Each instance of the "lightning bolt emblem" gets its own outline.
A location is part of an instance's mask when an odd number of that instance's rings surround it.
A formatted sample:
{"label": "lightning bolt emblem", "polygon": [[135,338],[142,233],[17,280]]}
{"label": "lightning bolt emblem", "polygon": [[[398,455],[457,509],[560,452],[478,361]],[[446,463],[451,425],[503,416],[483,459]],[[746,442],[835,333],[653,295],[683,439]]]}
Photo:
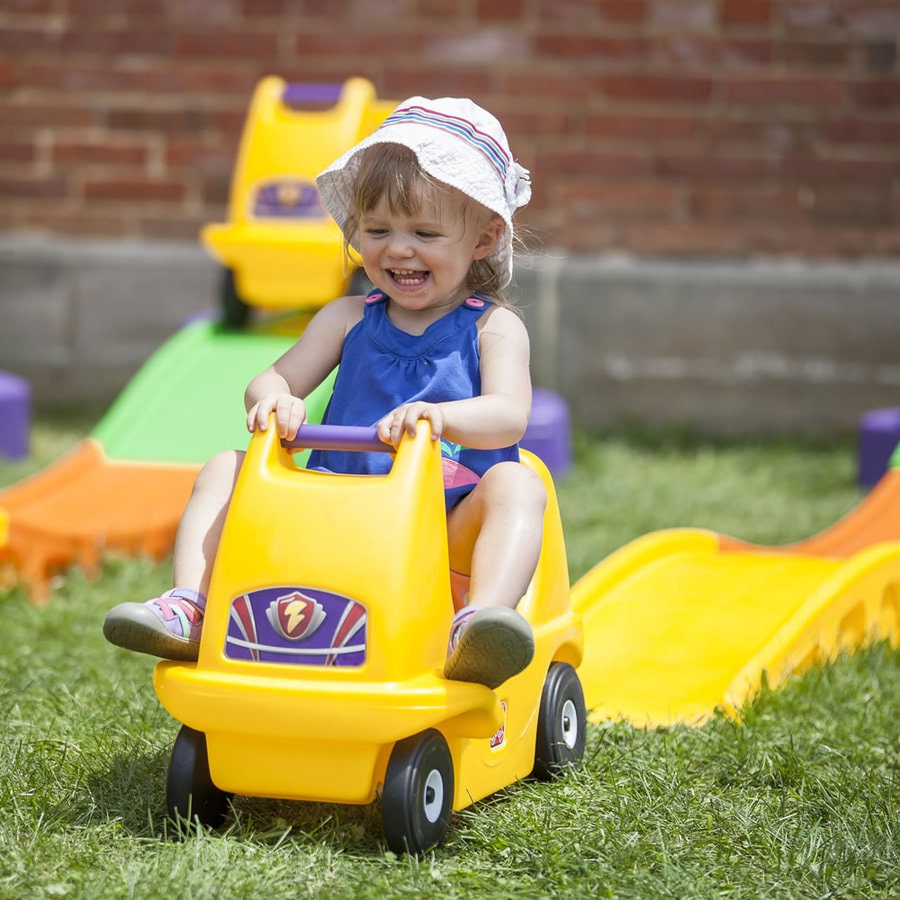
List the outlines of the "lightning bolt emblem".
{"label": "lightning bolt emblem", "polygon": [[310,637],[327,617],[324,608],[318,600],[299,591],[295,591],[289,594],[283,595],[270,603],[266,613],[268,619],[273,628],[283,638],[294,641]]}
{"label": "lightning bolt emblem", "polygon": [[295,600],[284,606],[284,611],[287,617],[287,630],[289,634],[294,634],[301,630],[300,627],[304,620],[308,618],[308,603],[299,600]]}

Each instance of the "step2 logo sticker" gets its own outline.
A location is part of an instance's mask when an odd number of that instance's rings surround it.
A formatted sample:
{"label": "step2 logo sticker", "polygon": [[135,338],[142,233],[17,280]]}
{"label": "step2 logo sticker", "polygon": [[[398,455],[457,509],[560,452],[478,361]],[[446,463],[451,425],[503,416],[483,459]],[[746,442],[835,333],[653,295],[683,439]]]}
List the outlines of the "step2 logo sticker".
{"label": "step2 logo sticker", "polygon": [[327,213],[322,205],[315,185],[307,181],[298,179],[280,178],[257,185],[252,205],[252,216],[264,218],[297,219],[327,219]]}
{"label": "step2 logo sticker", "polygon": [[278,586],[244,593],[232,600],[224,651],[227,659],[320,666],[361,666],[366,660],[367,610],[361,603],[345,596],[307,587]]}
{"label": "step2 logo sticker", "polygon": [[505,735],[507,720],[507,703],[504,699],[501,703],[503,718],[501,726],[495,734],[490,737],[490,750],[497,750],[505,744]]}

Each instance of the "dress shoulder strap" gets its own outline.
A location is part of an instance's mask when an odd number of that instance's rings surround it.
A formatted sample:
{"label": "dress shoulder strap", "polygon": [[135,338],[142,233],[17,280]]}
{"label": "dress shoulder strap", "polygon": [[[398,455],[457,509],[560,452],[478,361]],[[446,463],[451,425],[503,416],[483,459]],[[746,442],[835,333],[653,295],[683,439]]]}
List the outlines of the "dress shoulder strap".
{"label": "dress shoulder strap", "polygon": [[375,288],[366,295],[365,302],[366,305],[373,305],[379,302],[385,301],[388,297],[379,289]]}

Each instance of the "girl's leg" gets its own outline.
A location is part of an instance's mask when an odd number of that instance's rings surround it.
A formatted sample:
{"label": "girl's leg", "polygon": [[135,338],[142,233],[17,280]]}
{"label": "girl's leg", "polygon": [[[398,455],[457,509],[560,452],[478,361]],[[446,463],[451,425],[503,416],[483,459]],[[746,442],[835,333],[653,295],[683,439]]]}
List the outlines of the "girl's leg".
{"label": "girl's leg", "polygon": [[104,622],[104,634],[109,641],[124,648],[166,658],[192,660],[197,658],[210,576],[229,504],[244,455],[236,450],[216,454],[200,471],[179,525],[175,542],[173,576],[175,588],[145,603],[125,602],[111,609]]}
{"label": "girl's leg", "polygon": [[452,510],[448,517],[448,534],[451,570],[470,575],[469,605],[515,607],[527,589],[536,567],[542,545],[544,512],[547,500],[544,484],[534,471],[518,463],[500,463],[487,471],[475,489]]}
{"label": "girl's leg", "polygon": [[207,596],[212,568],[230,501],[244,455],[244,451],[225,451],[211,458],[201,470],[195,482],[192,493],[179,524],[175,542],[173,564],[173,583],[174,587],[191,588],[203,597]]}
{"label": "girl's leg", "polygon": [[447,678],[483,683],[493,689],[524,669],[533,657],[534,643],[530,625],[513,609],[525,592],[534,573],[541,549],[546,490],[536,473],[517,463],[503,463],[491,468],[483,477],[476,489],[455,507],[447,518],[451,569],[471,575],[468,605],[454,616],[444,673]]}

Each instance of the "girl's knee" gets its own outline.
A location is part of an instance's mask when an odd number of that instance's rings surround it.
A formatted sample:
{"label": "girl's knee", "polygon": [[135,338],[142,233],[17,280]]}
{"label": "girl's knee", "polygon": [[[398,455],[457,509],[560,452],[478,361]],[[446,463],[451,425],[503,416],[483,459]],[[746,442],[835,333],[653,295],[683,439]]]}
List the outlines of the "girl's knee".
{"label": "girl's knee", "polygon": [[245,454],[243,451],[228,450],[217,453],[206,462],[199,472],[194,484],[194,493],[211,492],[226,492],[230,493],[233,488]]}
{"label": "girl's knee", "polygon": [[482,478],[481,484],[486,488],[485,493],[492,494],[496,493],[515,502],[520,508],[530,508],[542,513],[547,503],[547,492],[543,481],[535,471],[520,463],[512,462],[502,462],[489,469]]}

